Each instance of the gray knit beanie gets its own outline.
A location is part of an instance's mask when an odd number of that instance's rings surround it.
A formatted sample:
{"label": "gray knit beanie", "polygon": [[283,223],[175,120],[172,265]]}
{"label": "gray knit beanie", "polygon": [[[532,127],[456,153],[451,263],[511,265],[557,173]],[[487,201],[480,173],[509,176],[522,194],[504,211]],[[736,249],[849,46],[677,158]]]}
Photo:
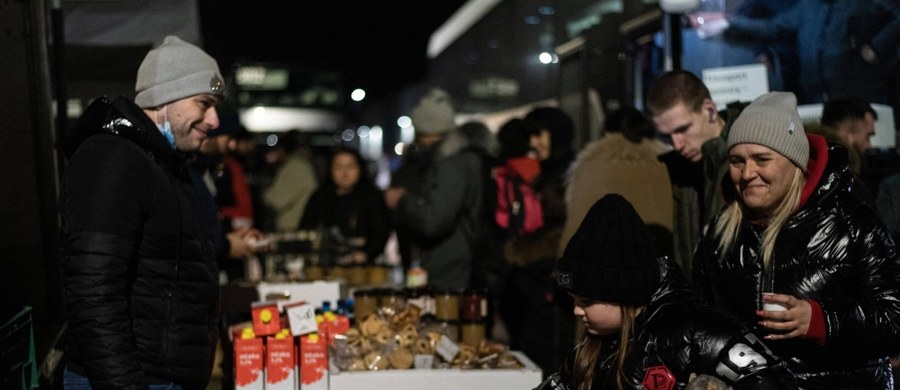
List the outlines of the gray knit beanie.
{"label": "gray knit beanie", "polygon": [[445,133],[456,128],[456,125],[454,121],[455,111],[448,93],[440,88],[433,88],[424,95],[418,104],[412,111],[410,115],[411,120],[416,132],[431,134],[441,133]]}
{"label": "gray knit beanie", "polygon": [[727,138],[727,147],[729,151],[735,144],[750,143],[765,146],[784,156],[806,172],[809,155],[809,146],[797,108],[797,101],[795,95],[789,92],[770,92],[757,98],[741,112],[732,125]]}
{"label": "gray knit beanie", "polygon": [[167,36],[162,45],[148,52],[140,66],[137,74],[135,103],[142,108],[157,107],[176,100],[202,93],[210,93],[221,97],[224,92],[223,79],[216,62],[212,57],[196,46],[186,42],[175,36]]}

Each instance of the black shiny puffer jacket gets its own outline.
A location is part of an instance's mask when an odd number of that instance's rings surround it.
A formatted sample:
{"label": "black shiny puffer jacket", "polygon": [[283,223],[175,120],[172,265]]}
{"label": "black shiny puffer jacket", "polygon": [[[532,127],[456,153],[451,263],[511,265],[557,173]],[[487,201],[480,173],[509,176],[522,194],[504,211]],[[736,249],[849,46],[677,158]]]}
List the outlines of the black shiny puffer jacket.
{"label": "black shiny puffer jacket", "polygon": [[[660,258],[660,286],[634,321],[634,334],[623,369],[626,382],[622,385],[628,389],[666,389],[681,390],[687,387],[692,374],[716,377],[735,390],[758,389],[797,389],[794,378],[783,362],[773,355],[752,333],[733,318],[716,311],[701,303],[686,281],[681,270],[672,260]],[[608,337],[595,369],[592,389],[616,389],[616,354],[618,335]],[[537,388],[540,390],[576,389],[571,379],[576,348],[570,354],[558,373],[552,375]]]}
{"label": "black shiny puffer jacket", "polygon": [[[823,310],[826,338],[824,345],[802,338],[767,342],[768,346],[790,366],[803,389],[883,389],[892,387],[891,372],[886,356],[900,350],[900,268],[894,242],[877,216],[850,192],[851,182],[847,166],[846,149],[837,145],[828,145],[810,135],[811,159],[807,186],[815,186],[812,195],[784,225],[776,241],[773,256],[774,292],[817,301]],[[719,237],[713,229],[721,214],[711,222],[699,245],[694,264],[693,282],[703,298],[738,317],[760,337],[769,332],[758,328],[756,312],[761,306],[763,271],[760,250],[762,227],[746,222],[742,223],[734,244],[725,254],[716,249]]]}
{"label": "black shiny puffer jacket", "polygon": [[68,368],[89,378],[94,389],[145,389],[149,383],[177,383],[188,389],[204,389],[210,376],[215,347],[218,299],[218,273],[212,247],[198,213],[192,183],[184,166],[184,156],[172,149],[148,117],[130,101],[121,98],[112,103],[99,99],[89,107],[79,120],[66,145],[68,161],[60,199],[63,224],[62,267],[68,328],[66,352]]}

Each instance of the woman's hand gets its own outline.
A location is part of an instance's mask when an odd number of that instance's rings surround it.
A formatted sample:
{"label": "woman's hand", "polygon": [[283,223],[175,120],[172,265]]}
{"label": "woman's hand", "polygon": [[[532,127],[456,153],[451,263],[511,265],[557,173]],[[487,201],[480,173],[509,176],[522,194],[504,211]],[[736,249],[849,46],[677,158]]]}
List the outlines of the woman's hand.
{"label": "woman's hand", "polygon": [[782,311],[760,310],[755,313],[760,317],[759,325],[763,328],[778,332],[767,335],[764,338],[768,340],[777,340],[804,337],[807,333],[810,323],[812,313],[812,309],[809,302],[784,294],[765,294],[763,297],[763,303],[776,304],[784,307],[786,310]]}

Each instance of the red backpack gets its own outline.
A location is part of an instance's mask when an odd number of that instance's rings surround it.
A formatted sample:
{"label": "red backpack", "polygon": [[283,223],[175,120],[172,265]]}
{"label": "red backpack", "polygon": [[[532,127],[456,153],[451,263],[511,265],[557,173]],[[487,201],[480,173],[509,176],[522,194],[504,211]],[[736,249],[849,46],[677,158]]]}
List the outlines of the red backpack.
{"label": "red backpack", "polygon": [[527,183],[517,174],[505,166],[495,168],[493,176],[496,189],[496,207],[494,213],[494,220],[497,225],[518,235],[533,233],[543,226],[543,216],[542,207],[538,198],[531,186]]}

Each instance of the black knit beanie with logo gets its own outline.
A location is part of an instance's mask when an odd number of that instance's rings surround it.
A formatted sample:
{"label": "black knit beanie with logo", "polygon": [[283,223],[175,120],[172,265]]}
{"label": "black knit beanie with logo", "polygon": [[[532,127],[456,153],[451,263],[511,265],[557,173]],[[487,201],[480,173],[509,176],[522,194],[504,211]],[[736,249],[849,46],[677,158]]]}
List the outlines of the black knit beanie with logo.
{"label": "black knit beanie with logo", "polygon": [[645,306],[658,287],[660,274],[659,265],[653,254],[653,244],[647,227],[630,203],[619,194],[609,194],[596,202],[588,212],[580,226],[567,245],[557,264],[557,285],[562,290],[589,299],[629,306]]}

